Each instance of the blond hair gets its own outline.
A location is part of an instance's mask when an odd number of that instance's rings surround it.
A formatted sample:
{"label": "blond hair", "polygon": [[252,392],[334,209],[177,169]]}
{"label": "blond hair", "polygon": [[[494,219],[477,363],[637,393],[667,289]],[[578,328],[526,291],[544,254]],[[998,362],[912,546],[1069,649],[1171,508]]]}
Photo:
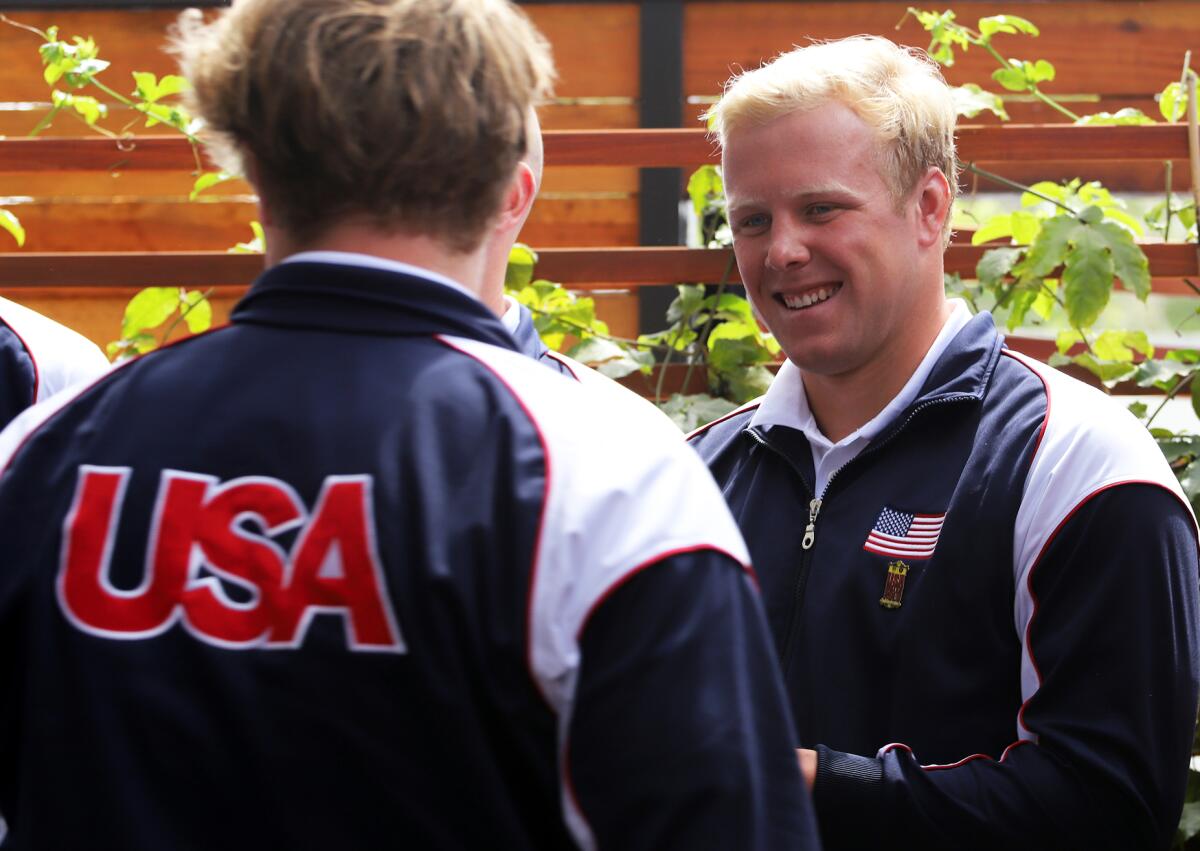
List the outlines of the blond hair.
{"label": "blond hair", "polygon": [[[876,132],[880,145],[880,172],[897,203],[908,195],[931,165],[940,168],[950,182],[952,198],[957,194],[957,169],[954,133],[956,114],[953,97],[936,64],[918,49],[899,47],[887,39],[871,36],[857,36],[793,49],[757,69],[731,77],[720,100],[705,114],[723,148],[731,132],[740,127],[762,125],[791,112],[811,110],[833,101],[844,103]],[[949,236],[950,216],[947,212],[944,232]]]}
{"label": "blond hair", "polygon": [[554,71],[548,44],[522,12],[507,0],[236,0],[231,8],[207,25],[195,11],[181,15],[172,47],[193,86],[189,105],[206,122],[205,139],[215,160],[225,169],[250,176],[279,225],[295,240],[307,241],[332,224],[351,218],[377,227],[435,236],[457,251],[469,251],[479,243],[526,148],[527,112],[548,94]]}

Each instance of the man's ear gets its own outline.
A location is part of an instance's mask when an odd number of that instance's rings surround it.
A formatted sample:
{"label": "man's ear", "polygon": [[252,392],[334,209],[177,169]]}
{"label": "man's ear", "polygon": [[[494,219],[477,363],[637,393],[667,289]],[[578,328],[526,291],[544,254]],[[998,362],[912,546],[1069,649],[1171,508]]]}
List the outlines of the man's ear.
{"label": "man's ear", "polygon": [[524,162],[519,162],[506,192],[496,226],[498,230],[519,230],[528,216],[537,194],[537,183],[531,168]]}
{"label": "man's ear", "polygon": [[918,226],[918,242],[921,247],[942,246],[945,219],[950,213],[952,194],[948,180],[941,169],[931,166],[915,188],[915,208]]}

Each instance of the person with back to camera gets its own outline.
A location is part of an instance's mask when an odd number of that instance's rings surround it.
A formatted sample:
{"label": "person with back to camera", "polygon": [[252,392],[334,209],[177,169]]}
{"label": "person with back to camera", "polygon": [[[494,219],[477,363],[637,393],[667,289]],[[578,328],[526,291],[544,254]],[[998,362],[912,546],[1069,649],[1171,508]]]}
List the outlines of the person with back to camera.
{"label": "person with back to camera", "polygon": [[223,328],[140,357],[59,405],[18,420],[0,439],[0,789],[10,848],[412,848],[815,849],[811,809],[792,746],[790,718],[741,536],[703,465],[681,442],[647,427],[638,406],[596,402],[583,388],[522,356],[481,298],[485,235],[521,206],[517,162],[526,150],[526,113],[548,89],[552,68],[546,43],[508,0],[238,0],[206,25],[196,13],[183,16],[176,46],[221,163],[247,173],[261,200],[269,265]]}
{"label": "person with back to camera", "polygon": [[712,111],[722,148],[729,217],[739,269],[751,300],[788,357],[764,397],[693,435],[691,442],[713,471],[749,544],[790,697],[800,757],[828,848],[1166,848],[1180,816],[1197,705],[1197,541],[1193,512],[1153,440],[1136,420],[1103,394],[1005,347],[988,314],[971,317],[964,305],[943,295],[943,260],[956,181],[952,96],[932,61],[883,39],[860,37],[796,49],[733,79]]}

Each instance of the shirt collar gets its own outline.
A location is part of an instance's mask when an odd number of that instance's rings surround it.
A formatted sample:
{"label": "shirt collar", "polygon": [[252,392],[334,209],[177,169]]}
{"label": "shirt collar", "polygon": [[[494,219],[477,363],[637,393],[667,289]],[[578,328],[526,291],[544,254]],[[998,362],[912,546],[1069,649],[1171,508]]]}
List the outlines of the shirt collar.
{"label": "shirt collar", "polygon": [[516,335],[522,317],[520,307],[517,301],[505,293],[503,297],[505,305],[505,311],[500,318],[503,325],[510,334]]}
{"label": "shirt collar", "polygon": [[783,363],[748,426],[765,427],[773,425],[783,425],[802,431],[811,444],[821,447],[846,446],[869,441],[876,437],[904,410],[916,399],[934,367],[954,338],[972,318],[964,300],[951,299],[951,313],[921,362],[900,391],[875,417],[835,444],[821,432],[811,411],[804,388],[802,371],[789,360]]}
{"label": "shirt collar", "polygon": [[452,288],[476,300],[478,296],[463,285],[446,276],[426,268],[396,260],[354,252],[323,250],[298,252],[283,259],[279,265],[296,262],[310,262],[354,266],[395,272],[436,282]]}

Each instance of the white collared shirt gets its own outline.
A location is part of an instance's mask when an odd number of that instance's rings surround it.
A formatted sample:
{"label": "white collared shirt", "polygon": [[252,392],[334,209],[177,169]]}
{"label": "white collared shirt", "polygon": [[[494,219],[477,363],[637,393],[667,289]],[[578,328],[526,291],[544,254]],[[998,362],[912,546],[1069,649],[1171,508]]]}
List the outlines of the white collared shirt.
{"label": "white collared shirt", "polygon": [[811,446],[815,471],[815,495],[822,496],[834,473],[856,456],[896,418],[917,396],[933,368],[951,341],[972,317],[963,299],[951,299],[952,310],[923,359],[901,390],[876,416],[836,443],[829,440],[821,431],[809,406],[800,369],[789,360],[782,365],[750,422],[750,426],[784,425],[802,431]]}
{"label": "white collared shirt", "polygon": [[419,277],[448,286],[469,296],[474,300],[479,301],[479,297],[463,285],[435,271],[399,261],[355,252],[317,250],[299,252],[283,259],[280,263],[303,262],[312,262],[344,265],[378,269]]}
{"label": "white collared shirt", "polygon": [[506,293],[503,297],[505,306],[505,311],[500,318],[503,325],[509,333],[515,335],[520,322],[521,316],[518,302]]}

